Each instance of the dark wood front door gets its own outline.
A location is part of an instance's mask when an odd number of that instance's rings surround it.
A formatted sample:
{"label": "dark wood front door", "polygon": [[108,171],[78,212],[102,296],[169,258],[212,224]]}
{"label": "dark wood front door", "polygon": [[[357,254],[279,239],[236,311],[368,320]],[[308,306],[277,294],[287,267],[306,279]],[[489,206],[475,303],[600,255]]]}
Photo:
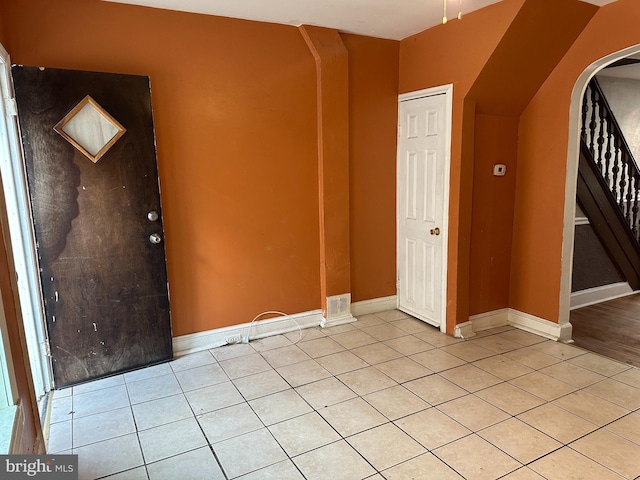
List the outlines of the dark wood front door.
{"label": "dark wood front door", "polygon": [[62,387],[172,359],[171,328],[163,231],[149,82],[149,77],[20,66],[13,66],[13,75],[39,265],[55,386]]}

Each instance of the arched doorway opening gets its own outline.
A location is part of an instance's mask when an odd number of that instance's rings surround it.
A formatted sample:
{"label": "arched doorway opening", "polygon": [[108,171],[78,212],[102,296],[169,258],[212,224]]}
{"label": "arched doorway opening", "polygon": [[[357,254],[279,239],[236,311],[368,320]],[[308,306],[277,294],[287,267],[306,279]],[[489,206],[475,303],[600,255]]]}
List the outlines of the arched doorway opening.
{"label": "arched doorway opening", "polygon": [[583,95],[590,80],[605,67],[615,62],[640,53],[640,44],[610,54],[594,62],[585,69],[575,83],[571,99],[569,127],[568,133],[569,141],[568,146],[564,214],[563,246],[562,253],[562,270],[560,300],[560,324],[570,324],[570,318],[573,264],[575,243],[575,228],[574,224],[576,209],[576,199],[579,157],[582,108]]}

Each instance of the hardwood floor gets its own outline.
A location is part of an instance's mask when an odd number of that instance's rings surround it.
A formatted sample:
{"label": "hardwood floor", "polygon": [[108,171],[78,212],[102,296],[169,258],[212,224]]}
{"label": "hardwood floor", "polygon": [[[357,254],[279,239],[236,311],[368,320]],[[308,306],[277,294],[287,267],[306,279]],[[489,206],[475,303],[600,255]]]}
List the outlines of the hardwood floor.
{"label": "hardwood floor", "polygon": [[574,310],[570,313],[570,320],[573,327],[573,337],[575,345],[640,368],[640,293],[629,296]]}

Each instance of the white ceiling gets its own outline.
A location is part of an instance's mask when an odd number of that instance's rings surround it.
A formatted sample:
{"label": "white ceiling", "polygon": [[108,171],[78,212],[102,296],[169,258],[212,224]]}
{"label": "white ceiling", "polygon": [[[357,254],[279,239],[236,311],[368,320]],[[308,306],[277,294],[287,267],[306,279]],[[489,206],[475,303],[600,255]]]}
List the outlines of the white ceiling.
{"label": "white ceiling", "polygon": [[[304,24],[333,28],[346,32],[382,38],[399,40],[436,25],[442,21],[443,11],[443,2],[447,1],[447,17],[455,21],[460,3],[465,14],[497,2],[501,0],[104,0],[119,3],[124,3],[173,10],[252,20],[298,26]],[[581,0],[585,2],[601,6],[617,0]]]}

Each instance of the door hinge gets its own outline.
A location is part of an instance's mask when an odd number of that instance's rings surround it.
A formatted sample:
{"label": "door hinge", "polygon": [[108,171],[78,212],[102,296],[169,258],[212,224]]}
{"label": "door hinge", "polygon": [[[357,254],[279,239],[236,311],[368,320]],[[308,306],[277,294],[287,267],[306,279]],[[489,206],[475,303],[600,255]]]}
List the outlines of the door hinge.
{"label": "door hinge", "polygon": [[398,138],[402,137],[401,136],[401,125],[398,125]]}
{"label": "door hinge", "polygon": [[13,116],[17,116],[18,113],[16,99],[12,97],[8,98],[5,98],[5,108],[8,115]]}

